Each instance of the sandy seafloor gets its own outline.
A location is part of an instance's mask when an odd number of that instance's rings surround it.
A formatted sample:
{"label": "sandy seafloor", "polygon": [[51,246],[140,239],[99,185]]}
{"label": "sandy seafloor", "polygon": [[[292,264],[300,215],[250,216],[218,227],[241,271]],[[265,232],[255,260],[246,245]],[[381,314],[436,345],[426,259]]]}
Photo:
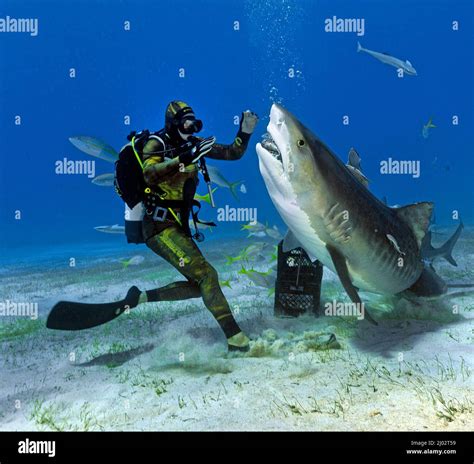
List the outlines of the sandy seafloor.
{"label": "sandy seafloor", "polygon": [[[221,280],[231,279],[231,288],[223,287],[242,327],[254,338],[250,353],[227,355],[224,337],[199,298],[175,303],[148,303],[106,325],[80,332],[50,331],[44,327],[47,312],[57,300],[66,299],[87,302],[105,302],[121,299],[133,283],[145,290],[167,284],[179,276],[176,271],[145,248],[124,247],[123,240],[110,239],[119,246],[84,249],[79,253],[66,248],[46,250],[33,261],[29,258],[4,264],[1,274],[2,300],[39,302],[40,316],[35,322],[26,318],[0,318],[0,430],[429,430],[474,430],[474,289],[450,289],[456,294],[421,304],[390,300],[362,292],[380,326],[352,318],[304,316],[290,320],[273,317],[273,296],[238,273],[241,264],[226,265],[225,254],[236,256],[249,240],[205,241],[201,248],[219,272]],[[474,283],[474,228],[466,228],[454,252],[458,268],[440,260],[435,267],[448,282]],[[325,269],[322,301],[337,299],[348,301],[335,275]],[[141,264],[125,269],[119,260],[139,254],[146,258]],[[338,343],[328,350],[323,343],[333,332]],[[269,259],[254,264],[256,270],[267,270],[271,264]],[[69,256],[77,256],[76,268],[69,267]]]}

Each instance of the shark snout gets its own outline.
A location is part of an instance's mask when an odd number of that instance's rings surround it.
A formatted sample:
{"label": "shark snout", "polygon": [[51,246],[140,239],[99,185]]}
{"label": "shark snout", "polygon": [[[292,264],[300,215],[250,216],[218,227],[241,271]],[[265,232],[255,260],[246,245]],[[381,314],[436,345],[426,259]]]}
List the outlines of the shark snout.
{"label": "shark snout", "polygon": [[267,129],[281,156],[281,161],[284,171],[286,171],[290,162],[291,148],[290,149],[291,141],[291,137],[289,129],[289,123],[291,123],[291,114],[281,106],[276,103],[272,105],[270,113],[270,120]]}
{"label": "shark snout", "polygon": [[270,124],[272,123],[279,127],[284,123],[289,113],[280,105],[276,103],[274,103],[271,108],[270,115]]}

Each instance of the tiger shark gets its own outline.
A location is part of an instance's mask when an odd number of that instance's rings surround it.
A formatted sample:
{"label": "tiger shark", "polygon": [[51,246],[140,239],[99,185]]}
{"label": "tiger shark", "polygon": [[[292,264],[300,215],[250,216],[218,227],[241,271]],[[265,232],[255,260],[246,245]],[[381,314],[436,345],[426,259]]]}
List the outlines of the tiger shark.
{"label": "tiger shark", "polygon": [[[264,140],[256,146],[260,171],[272,201],[289,230],[283,245],[285,250],[301,246],[312,259],[316,259],[337,274],[348,295],[354,303],[362,304],[357,291],[362,290],[385,295],[402,295],[408,297],[436,297],[446,292],[446,285],[429,266],[425,266],[420,251],[421,244],[428,228],[433,208],[433,202],[423,202],[400,207],[389,207],[374,196],[354,173],[320,140],[293,115],[277,103],[271,107],[269,122]],[[366,310],[364,315],[369,321],[374,322]]]}

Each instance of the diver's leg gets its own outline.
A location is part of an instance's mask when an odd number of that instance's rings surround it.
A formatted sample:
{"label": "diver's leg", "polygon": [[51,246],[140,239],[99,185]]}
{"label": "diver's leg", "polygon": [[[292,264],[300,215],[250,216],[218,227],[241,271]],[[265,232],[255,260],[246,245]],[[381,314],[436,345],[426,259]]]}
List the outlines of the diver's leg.
{"label": "diver's leg", "polygon": [[148,302],[165,301],[171,301],[182,300],[201,297],[201,293],[197,284],[191,281],[177,281],[179,282],[174,282],[163,287],[145,291],[140,294],[139,304]]}
{"label": "diver's leg", "polygon": [[[179,226],[171,226],[147,240],[147,246],[166,260],[198,288],[206,306],[219,324],[227,338],[230,349],[246,349],[248,345],[248,339],[241,331],[231,312],[229,305],[220,287],[217,272],[206,260],[192,239],[184,233]],[[188,292],[190,287],[184,286]]]}

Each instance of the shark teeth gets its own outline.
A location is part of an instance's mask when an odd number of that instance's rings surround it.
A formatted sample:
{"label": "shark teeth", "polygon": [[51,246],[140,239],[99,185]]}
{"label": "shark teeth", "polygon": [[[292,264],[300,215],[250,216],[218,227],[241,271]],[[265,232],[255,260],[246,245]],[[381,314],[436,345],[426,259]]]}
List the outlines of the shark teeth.
{"label": "shark teeth", "polygon": [[278,148],[273,139],[269,133],[265,133],[262,137],[262,141],[261,143],[262,147],[266,149],[273,157],[281,161],[282,161],[281,154]]}

